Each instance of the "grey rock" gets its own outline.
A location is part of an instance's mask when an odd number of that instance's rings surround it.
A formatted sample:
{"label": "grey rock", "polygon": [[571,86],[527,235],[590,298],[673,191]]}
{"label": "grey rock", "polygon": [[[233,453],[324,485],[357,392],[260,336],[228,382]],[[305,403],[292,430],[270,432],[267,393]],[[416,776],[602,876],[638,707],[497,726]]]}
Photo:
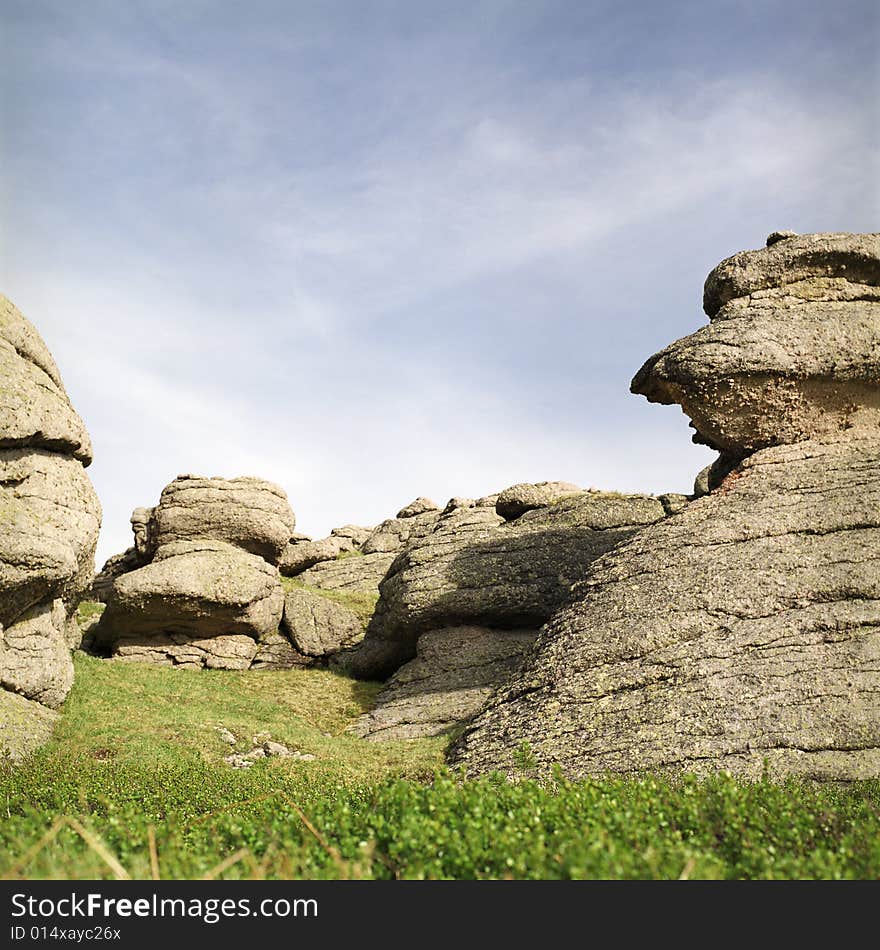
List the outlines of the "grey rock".
{"label": "grey rock", "polygon": [[250,668],[256,670],[274,670],[298,668],[313,665],[315,658],[306,656],[298,651],[286,636],[279,631],[272,631],[264,636],[259,643]]}
{"label": "grey rock", "polygon": [[162,632],[148,637],[135,635],[122,636],[115,640],[113,658],[119,661],[146,663],[196,669],[206,668],[232,670],[244,670],[250,667],[257,653],[257,643],[248,635],[217,635],[210,637],[195,637],[185,633]]}
{"label": "grey rock", "polygon": [[361,546],[373,532],[374,528],[348,524],[331,530],[331,537],[337,537],[351,540],[356,548]]}
{"label": "grey rock", "polygon": [[375,553],[319,563],[306,571],[298,575],[298,580],[312,587],[354,593],[374,593],[378,595],[380,582],[386,575],[397,555],[393,553]]}
{"label": "grey rock", "polygon": [[117,578],[124,574],[136,569],[144,564],[135,547],[130,547],[124,552],[111,556],[104,564],[101,570],[95,574],[88,595],[88,600],[105,603]]}
{"label": "grey rock", "polygon": [[768,235],[766,242],[766,246],[769,247],[783,240],[787,240],[798,236],[797,232],[790,230],[777,230]]}
{"label": "grey rock", "polygon": [[15,763],[19,762],[46,742],[50,738],[59,714],[43,705],[15,693],[0,689],[0,766],[5,761]]}
{"label": "grey rock", "polygon": [[292,577],[300,574],[318,563],[335,560],[341,553],[354,551],[357,547],[352,538],[340,536],[332,536],[318,541],[289,543],[286,547],[280,560],[279,569],[283,575]]}
{"label": "grey rock", "polygon": [[666,516],[661,502],[653,497],[620,495],[613,493],[586,493],[566,498],[546,508],[530,510],[515,521],[505,522],[492,508],[462,505],[449,506],[431,534],[409,545],[395,561],[380,586],[380,599],[364,640],[352,658],[351,670],[357,677],[384,678],[415,656],[418,637],[428,630],[461,625],[535,629],[568,599],[571,585],[582,578],[591,562],[637,530]]}
{"label": "grey rock", "polygon": [[344,605],[313,591],[303,588],[294,588],[286,591],[282,624],[282,628],[296,651],[308,657],[325,658],[350,648],[362,640],[364,635],[364,626],[358,615]]}
{"label": "grey rock", "polygon": [[374,530],[363,544],[361,550],[364,554],[387,553],[399,553],[407,544],[415,541],[431,532],[439,519],[440,512],[436,510],[428,510],[423,513],[390,519],[383,522]]}
{"label": "grey rock", "polygon": [[[43,706],[60,707],[74,680],[69,650],[78,643],[78,628],[72,617],[94,574],[94,554],[101,518],[100,505],[84,469],[93,459],[89,435],[69,400],[56,365],[39,333],[5,297],[0,296],[0,688],[2,709],[17,720],[14,755],[22,754],[44,735],[53,717],[39,711]],[[29,714],[34,718],[33,731],[20,723]],[[6,691],[21,695],[10,699]]]}
{"label": "grey rock", "polygon": [[66,639],[68,619],[64,604],[59,598],[50,603],[33,607],[21,616],[10,626],[0,630],[0,686],[53,709],[60,707],[73,685],[74,673],[69,646]]}
{"label": "grey rock", "polygon": [[276,485],[255,477],[242,477],[230,479],[181,475],[162,490],[159,504],[152,513],[155,535],[151,540],[157,550],[168,544],[190,541],[223,541],[264,559],[272,565],[277,565],[289,542],[295,526],[295,519],[285,493]]}
{"label": "grey rock", "polygon": [[377,696],[374,709],[360,717],[348,731],[372,741],[416,738],[447,733],[464,724],[480,710],[497,688],[505,683],[519,668],[524,654],[534,642],[538,631],[503,631],[471,626],[426,632],[420,637],[415,658],[400,668]]}
{"label": "grey rock", "polygon": [[[117,578],[96,633],[98,642],[109,645],[119,655],[124,641],[126,656],[133,657],[136,643],[145,648],[139,655],[146,659],[154,646],[167,647],[167,635],[174,634],[200,643],[196,649],[205,650],[204,642],[212,638],[242,636],[256,642],[278,628],[283,608],[284,597],[277,569],[262,558],[225,542],[211,541],[192,541],[161,545],[152,563]],[[254,642],[250,660],[257,653]],[[225,651],[218,646],[218,655],[222,657]]]}
{"label": "grey rock", "polygon": [[574,484],[566,482],[549,482],[533,483],[520,483],[505,489],[498,495],[495,506],[496,512],[507,520],[516,519],[529,510],[546,507],[566,497],[585,491]]}
{"label": "grey rock", "polygon": [[709,475],[713,465],[706,465],[697,475],[694,482],[693,490],[693,494],[696,499],[710,493],[709,482]]}
{"label": "grey rock", "polygon": [[574,593],[574,600],[547,624],[522,672],[497,694],[453,747],[451,761],[473,772],[518,772],[515,750],[527,742],[539,767],[559,764],[568,776],[658,770],[706,772],[722,768],[743,776],[759,777],[766,762],[775,777],[791,774],[846,780],[880,775],[880,439],[876,434],[839,441],[816,440],[761,450],[742,462],[713,493],[690,504],[674,518],[648,527],[597,561]]}
{"label": "grey rock", "polygon": [[0,537],[0,625],[9,625],[25,611],[38,604],[49,604],[59,596],[72,608],[91,584],[94,567],[94,553],[101,517],[100,505],[82,464],[74,458],[44,449],[19,449],[0,449],[0,511],[2,518]]}
{"label": "grey rock", "polygon": [[397,514],[395,518],[402,519],[408,518],[434,511],[439,511],[438,507],[431,499],[420,496],[400,510]]}
{"label": "grey rock", "polygon": [[631,389],[657,403],[679,403],[697,430],[696,440],[739,457],[758,448],[847,433],[854,429],[877,430],[880,418],[880,235],[814,234],[788,238],[761,250],[742,252],[721,263],[707,278],[703,304],[712,321],[708,326],[672,344],[648,360],[632,381]]}
{"label": "grey rock", "polygon": [[675,514],[682,510],[688,504],[690,500],[688,496],[676,493],[666,493],[657,497],[661,503],[666,514],[670,516]]}
{"label": "grey rock", "polygon": [[75,458],[86,466],[92,461],[92,449],[88,433],[65,392],[56,366],[39,334],[6,297],[0,295],[0,448],[45,449]]}

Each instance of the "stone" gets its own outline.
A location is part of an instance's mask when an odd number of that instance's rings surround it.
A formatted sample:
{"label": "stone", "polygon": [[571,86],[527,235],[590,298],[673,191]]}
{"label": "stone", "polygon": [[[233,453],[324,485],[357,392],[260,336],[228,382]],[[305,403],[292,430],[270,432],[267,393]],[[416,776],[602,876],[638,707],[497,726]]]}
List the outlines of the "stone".
{"label": "stone", "polygon": [[305,588],[291,588],[285,594],[282,628],[296,651],[308,657],[323,659],[350,648],[362,640],[365,632],[363,623],[357,614],[342,604]]}
{"label": "stone", "polygon": [[503,518],[510,520],[516,519],[529,510],[547,507],[566,497],[585,491],[572,483],[558,482],[520,483],[505,489],[498,495],[495,506],[496,512]]}
{"label": "stone", "polygon": [[[94,555],[101,518],[101,508],[84,468],[93,460],[89,435],[69,400],[56,365],[38,332],[6,297],[0,296],[0,679],[2,707],[19,722],[29,715],[34,719],[33,731],[22,725],[21,741],[13,742],[20,756],[46,735],[53,717],[39,710],[59,707],[74,682],[70,650],[78,641],[78,630],[73,615],[94,574]],[[9,699],[7,691],[21,696]]]}
{"label": "stone", "polygon": [[355,548],[359,548],[367,539],[373,531],[373,528],[348,524],[331,530],[331,537],[337,537],[351,540],[354,544]]}
{"label": "stone", "polygon": [[696,499],[710,493],[709,482],[709,475],[713,465],[707,465],[699,472],[695,478],[693,489],[693,495]]}
{"label": "stone", "polygon": [[47,348],[35,329],[5,296],[0,295],[0,407],[0,448],[40,448],[74,458],[86,466],[92,461],[92,446],[84,424],[72,406]]}
{"label": "stone", "polygon": [[[260,557],[228,543],[217,541],[191,541],[161,545],[152,562],[117,579],[96,632],[97,642],[109,645],[117,655],[124,640],[125,655],[150,658],[155,647],[166,651],[168,634],[201,643],[196,649],[205,652],[204,641],[217,637],[242,636],[253,641],[252,660],[256,653],[256,642],[278,628],[282,614],[284,597],[277,569]],[[223,657],[226,640],[218,648],[218,656]],[[141,652],[132,649],[137,643],[143,647]],[[236,652],[236,665],[243,654]],[[218,665],[222,660],[202,665]]]}
{"label": "stone", "polygon": [[151,517],[155,532],[150,542],[157,549],[176,542],[199,541],[222,541],[262,558],[271,564],[277,565],[289,542],[295,526],[295,518],[285,493],[277,485],[255,477],[242,477],[230,479],[182,475],[165,487]]}
{"label": "stone", "polygon": [[373,709],[359,718],[348,731],[372,741],[419,738],[447,733],[461,726],[478,712],[499,686],[503,685],[520,666],[524,653],[531,647],[537,634],[534,630],[503,631],[471,626],[464,626],[427,632],[420,637],[415,658],[398,669],[379,694]]}
{"label": "stone", "polygon": [[68,618],[63,601],[57,599],[49,603],[30,608],[10,627],[0,630],[0,686],[53,709],[60,707],[73,685],[74,673],[70,650],[66,638]]}
{"label": "stone", "polygon": [[798,236],[797,232],[790,230],[777,230],[768,235],[766,242],[766,246],[769,247],[783,240],[786,240]]}
{"label": "stone", "polygon": [[119,637],[114,644],[113,659],[129,662],[145,662],[157,665],[167,665],[195,669],[203,668],[233,670],[244,670],[250,667],[257,653],[257,643],[247,635],[219,635],[211,637],[195,637],[186,633],[162,632],[148,637],[133,635]]}
{"label": "stone", "polygon": [[398,519],[404,519],[413,517],[430,512],[439,511],[438,507],[431,499],[420,496],[400,510],[395,517]]}
{"label": "stone", "polygon": [[[90,638],[95,648],[103,649],[119,659],[218,669],[246,669],[256,662],[262,667],[292,665],[290,653],[275,641],[283,610],[284,596],[277,564],[292,538],[295,519],[284,492],[277,486],[253,476],[230,479],[181,475],[163,490],[157,507],[136,509],[131,519],[135,539],[134,552],[112,566],[115,574],[105,596],[107,606]],[[132,559],[140,565],[125,571]]]}
{"label": "stone", "polygon": [[107,559],[100,571],[95,574],[88,595],[88,600],[105,603],[117,578],[144,565],[136,549],[133,545],[122,553],[114,555]]}
{"label": "stone", "polygon": [[562,499],[549,507],[530,510],[514,521],[505,522],[494,509],[461,503],[448,506],[432,533],[409,545],[394,562],[380,585],[381,595],[364,641],[351,657],[351,672],[358,677],[384,679],[415,655],[418,636],[430,630],[463,625],[532,629],[541,625],[568,599],[571,585],[580,580],[594,560],[634,532],[666,516],[662,503],[655,497],[609,493],[584,493]]}
{"label": "stone", "polygon": [[743,461],[716,490],[688,505],[673,518],[651,525],[594,563],[569,604],[547,624],[522,671],[500,690],[452,748],[450,762],[474,773],[496,770],[517,773],[516,750],[526,742],[538,767],[557,765],[571,778],[611,772],[728,770],[743,777],[802,775],[821,779],[852,780],[880,775],[880,438],[874,433],[762,449]]}
{"label": "stone", "polygon": [[94,567],[94,554],[101,517],[100,505],[82,464],[74,458],[45,449],[0,449],[0,516],[2,523],[0,534],[0,625],[8,626],[27,609],[40,603],[49,603],[60,596],[72,609],[91,583]]}
{"label": "stone", "polygon": [[321,562],[335,560],[341,553],[354,551],[357,547],[352,538],[339,536],[333,536],[317,541],[289,543],[284,550],[279,566],[281,573],[285,576],[293,577]]}
{"label": "stone", "polygon": [[879,234],[814,234],[789,237],[761,250],[741,252],[718,265],[707,278],[703,302],[711,324],[653,355],[634,377],[630,389],[654,402],[680,404],[696,430],[694,438],[730,456],[731,466],[756,449],[846,433],[851,429],[877,430],[880,425],[880,243]]}
{"label": "stone", "polygon": [[376,527],[360,548],[363,554],[389,553],[398,553],[409,543],[429,534],[437,523],[440,513],[436,508],[416,514],[386,520]]}
{"label": "stone", "polygon": [[313,665],[315,658],[306,656],[297,650],[286,636],[279,631],[272,631],[264,636],[259,642],[250,668],[256,670],[274,670],[298,668]]}
{"label": "stone", "polygon": [[375,553],[319,563],[298,575],[298,580],[310,586],[323,589],[355,593],[374,593],[378,596],[380,582],[386,575],[397,555],[393,553]]}
{"label": "stone", "polygon": [[688,496],[676,493],[666,493],[658,496],[658,499],[662,505],[667,516],[673,515],[684,509],[690,500]]}
{"label": "stone", "polygon": [[55,711],[15,693],[0,689],[0,766],[5,762],[18,763],[48,741],[59,716]]}

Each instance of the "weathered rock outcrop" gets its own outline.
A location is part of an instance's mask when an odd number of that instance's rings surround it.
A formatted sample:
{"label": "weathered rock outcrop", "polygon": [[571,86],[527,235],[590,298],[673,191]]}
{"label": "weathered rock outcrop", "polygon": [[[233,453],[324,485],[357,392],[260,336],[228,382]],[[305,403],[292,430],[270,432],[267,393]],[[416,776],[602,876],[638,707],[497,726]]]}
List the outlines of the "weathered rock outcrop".
{"label": "weathered rock outcrop", "polygon": [[698,432],[694,439],[739,457],[755,449],[841,433],[860,425],[880,429],[880,347],[877,340],[880,321],[880,235],[815,234],[782,238],[763,250],[742,252],[720,263],[705,281],[704,306],[711,324],[665,348],[646,362],[632,382],[632,390],[655,402],[680,404]]}
{"label": "weathered rock outcrop", "polygon": [[401,510],[396,518],[386,520],[373,530],[361,547],[363,554],[398,553],[407,545],[430,533],[434,529],[441,512],[427,499],[419,498]]}
{"label": "weathered rock outcrop", "polygon": [[353,593],[373,593],[378,596],[379,584],[386,575],[397,555],[393,553],[376,553],[367,555],[345,557],[320,563],[299,575],[297,579],[311,586],[327,590],[345,591]]}
{"label": "weathered rock outcrop", "polygon": [[745,776],[799,774],[844,780],[880,775],[880,427],[876,416],[880,333],[876,299],[878,246],[876,236],[819,235],[776,239],[767,250],[737,255],[712,272],[705,290],[712,325],[652,358],[634,379],[633,388],[661,401],[680,400],[702,436],[728,454],[726,475],[707,484],[712,490],[669,519],[644,530],[595,562],[570,603],[547,624],[521,673],[497,693],[452,749],[451,761],[475,772],[497,769],[517,773],[516,751],[526,742],[537,765],[559,764],[569,776],[647,769],[705,771],[724,768]]}
{"label": "weathered rock outcrop", "polygon": [[[166,486],[155,509],[138,509],[132,517],[137,558],[148,558],[144,565],[115,577],[107,597],[107,607],[94,633],[95,643],[122,659],[230,669],[247,669],[260,653],[260,643],[277,635],[285,601],[277,565],[293,533],[294,515],[281,488],[251,476],[232,480],[185,475]],[[262,663],[266,665],[268,653],[263,650]]]}
{"label": "weathered rock outcrop", "polygon": [[[34,730],[15,730],[9,725],[0,741],[20,755],[45,737],[52,716],[38,712],[37,703],[54,709],[61,705],[73,682],[73,670],[68,643],[69,619],[92,577],[101,514],[99,503],[84,468],[91,460],[91,445],[85,427],[69,401],[55,363],[37,331],[5,297],[0,297],[0,693],[3,714],[19,723],[34,719]],[[22,699],[5,696],[4,690],[19,694]]]}
{"label": "weathered rock outcrop", "polygon": [[282,628],[295,649],[302,656],[316,660],[324,660],[352,647],[364,637],[364,623],[358,615],[343,604],[304,588],[293,588],[286,591]]}
{"label": "weathered rock outcrop", "polygon": [[514,521],[506,521],[491,507],[457,499],[445,508],[432,533],[410,543],[395,561],[380,586],[381,596],[364,642],[353,658],[353,673],[366,678],[384,678],[415,656],[418,637],[427,631],[463,625],[485,626],[495,629],[536,629],[568,598],[571,585],[581,579],[593,560],[639,529],[666,516],[658,498],[598,492],[582,492],[527,511]]}
{"label": "weathered rock outcrop", "polygon": [[446,733],[466,722],[480,710],[499,685],[505,682],[518,670],[524,654],[532,645],[537,635],[535,630],[494,630],[482,627],[461,626],[430,631],[419,638],[416,657],[397,670],[377,697],[374,709],[360,717],[350,729],[354,734],[373,741],[416,738]]}

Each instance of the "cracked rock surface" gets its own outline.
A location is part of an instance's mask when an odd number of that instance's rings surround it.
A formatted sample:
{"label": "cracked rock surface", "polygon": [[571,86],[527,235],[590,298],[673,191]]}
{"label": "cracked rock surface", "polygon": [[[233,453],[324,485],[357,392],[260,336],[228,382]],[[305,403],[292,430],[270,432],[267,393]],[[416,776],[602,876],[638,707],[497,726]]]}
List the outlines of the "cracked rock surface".
{"label": "cracked rock surface", "polygon": [[59,708],[73,684],[73,669],[68,642],[74,610],[91,582],[101,514],[100,506],[85,469],[93,457],[89,437],[65,390],[57,366],[38,332],[7,298],[0,296],[0,730],[0,743],[16,757],[27,753],[47,737],[53,718],[46,708]]}
{"label": "cracked rock surface", "polygon": [[677,401],[693,419],[700,438],[723,450],[699,498],[596,560],[568,604],[544,627],[521,672],[499,691],[453,745],[449,760],[474,772],[520,772],[516,752],[526,746],[538,767],[557,764],[570,776],[650,770],[707,772],[724,768],[745,777],[797,775],[847,781],[880,774],[880,473],[878,235],[797,235],[781,232],[770,235],[767,251],[745,252],[723,262],[706,280],[705,301],[713,324],[652,357],[635,378],[632,388],[659,402]]}
{"label": "cracked rock surface", "polygon": [[504,629],[536,629],[568,599],[571,587],[595,559],[638,530],[666,516],[662,502],[654,497],[600,492],[585,492],[557,497],[555,501],[527,511],[514,520],[505,521],[492,506],[463,501],[447,507],[430,534],[410,543],[392,564],[380,587],[380,599],[364,640],[351,659],[355,676],[383,679],[415,656],[419,636],[431,630],[467,625]]}

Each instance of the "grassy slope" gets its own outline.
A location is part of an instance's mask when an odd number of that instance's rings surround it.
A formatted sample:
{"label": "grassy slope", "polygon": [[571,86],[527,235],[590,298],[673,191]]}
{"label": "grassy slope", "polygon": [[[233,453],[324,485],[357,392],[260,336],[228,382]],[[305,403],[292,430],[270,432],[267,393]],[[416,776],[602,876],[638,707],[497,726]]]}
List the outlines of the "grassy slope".
{"label": "grassy slope", "polygon": [[[741,784],[723,776],[709,781],[612,778],[578,783],[557,780],[512,784],[493,779],[462,783],[447,773],[427,782],[442,762],[442,740],[371,744],[343,735],[344,726],[371,702],[378,686],[353,682],[322,669],[267,672],[192,671],[103,661],[77,654],[76,684],[52,743],[18,770],[0,769],[0,876],[92,878],[114,874],[100,851],[103,845],[131,876],[149,877],[157,866],[163,877],[390,877],[875,877],[880,875],[880,781],[841,788],[804,784]],[[258,732],[316,756],[312,763],[270,758],[245,771],[233,770],[221,760],[230,749],[216,730],[220,724],[241,738],[236,748],[246,750]],[[63,815],[78,820],[89,842],[68,826],[40,849],[42,835]]]}

